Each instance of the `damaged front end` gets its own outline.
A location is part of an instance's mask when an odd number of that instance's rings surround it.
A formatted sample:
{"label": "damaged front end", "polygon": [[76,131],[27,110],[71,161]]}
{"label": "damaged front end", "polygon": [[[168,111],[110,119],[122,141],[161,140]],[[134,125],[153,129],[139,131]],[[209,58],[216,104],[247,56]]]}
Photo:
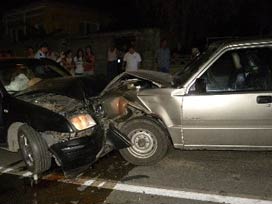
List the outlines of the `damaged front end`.
{"label": "damaged front end", "polygon": [[93,163],[106,154],[114,149],[120,149],[129,147],[130,143],[127,138],[120,133],[117,129],[112,126],[106,131],[100,126],[96,126],[90,131],[92,132],[80,133],[84,135],[77,139],[76,138],[62,142],[59,142],[50,146],[50,150],[54,156],[56,160],[57,164],[61,166],[66,177],[73,177],[78,175],[86,170],[90,168]]}
{"label": "damaged front end", "polygon": [[139,96],[139,93],[144,90],[167,88],[174,86],[173,81],[172,75],[153,71],[140,70],[136,72],[125,72],[117,77],[101,92],[100,96],[96,98],[96,103],[100,104],[103,109],[105,114],[103,116],[109,120],[119,123],[120,119],[122,118],[125,120],[131,117],[132,115],[137,116],[152,113],[149,109],[141,99]]}
{"label": "damaged front end", "polygon": [[93,163],[106,154],[114,149],[126,148],[130,146],[129,140],[116,129],[113,124],[105,123],[99,119],[94,111],[93,112],[92,106],[66,96],[50,93],[36,93],[36,94],[20,96],[20,99],[35,105],[40,109],[46,109],[51,115],[39,115],[40,118],[47,118],[48,121],[43,122],[42,127],[38,130],[43,138],[46,142],[52,155],[56,162],[63,170],[66,177],[73,177],[78,175],[89,168]]}
{"label": "damaged front end", "polygon": [[[138,95],[142,90],[163,88],[172,86],[172,79],[171,75],[156,72],[148,71],[139,71],[137,72],[126,72],[116,77],[102,92],[99,96],[92,99],[93,108],[99,120],[103,122],[104,128],[110,130],[110,126],[115,126],[117,131],[121,130],[123,125],[134,118],[140,117],[145,115],[148,116],[152,116],[152,112],[138,96]],[[127,145],[121,148],[127,148],[130,145]]]}

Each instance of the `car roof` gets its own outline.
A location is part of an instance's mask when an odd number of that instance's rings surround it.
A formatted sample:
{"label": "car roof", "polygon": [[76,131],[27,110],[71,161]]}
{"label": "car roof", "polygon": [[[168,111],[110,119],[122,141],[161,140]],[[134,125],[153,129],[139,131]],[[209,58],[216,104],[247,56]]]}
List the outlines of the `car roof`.
{"label": "car roof", "polygon": [[46,58],[41,59],[29,58],[14,58],[10,57],[12,58],[0,58],[0,67],[4,65],[8,65],[23,64],[28,66],[35,65],[40,65],[51,64],[60,67],[61,69],[65,69],[58,63],[53,60]]}
{"label": "car roof", "polygon": [[44,65],[52,65],[57,67],[62,70],[68,75],[69,75],[70,77],[71,73],[58,63],[55,61],[48,58],[39,59],[31,58],[25,58],[15,57],[12,57],[8,58],[0,58],[0,69],[4,68],[7,66],[13,66],[18,64],[22,64],[27,66]]}
{"label": "car roof", "polygon": [[0,58],[0,64],[3,63],[20,64],[18,63],[29,64],[38,63],[42,63],[42,60],[30,58],[16,58],[10,57],[12,58]]}
{"label": "car roof", "polygon": [[237,38],[233,37],[235,38],[228,38],[224,40],[220,40],[212,43],[208,46],[211,47],[232,47],[248,45],[248,46],[253,45],[263,45],[272,44],[272,37],[249,37]]}

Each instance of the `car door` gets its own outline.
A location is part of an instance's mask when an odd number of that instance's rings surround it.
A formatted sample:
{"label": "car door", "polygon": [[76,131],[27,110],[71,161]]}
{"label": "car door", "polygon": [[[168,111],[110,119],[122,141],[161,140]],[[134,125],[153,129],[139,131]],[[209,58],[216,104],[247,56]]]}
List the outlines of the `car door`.
{"label": "car door", "polygon": [[[214,63],[208,69],[196,82],[195,86],[191,87],[189,94],[183,98],[183,133],[185,146],[193,148],[272,148],[272,112],[271,69],[272,65],[271,60],[272,54],[270,48],[251,48],[249,49],[233,50],[225,53]],[[205,91],[200,91],[196,90],[200,82],[205,83]]]}

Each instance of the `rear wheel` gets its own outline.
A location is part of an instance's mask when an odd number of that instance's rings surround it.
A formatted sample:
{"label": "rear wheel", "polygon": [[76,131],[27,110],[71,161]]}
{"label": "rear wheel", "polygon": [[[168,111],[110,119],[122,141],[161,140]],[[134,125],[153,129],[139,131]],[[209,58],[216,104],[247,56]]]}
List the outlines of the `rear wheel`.
{"label": "rear wheel", "polygon": [[24,125],[19,128],[18,135],[18,139],[21,152],[22,155],[26,165],[29,171],[30,171],[34,174],[40,174],[46,171],[50,168],[51,164],[51,157],[47,144],[43,139],[39,133],[37,132],[32,128],[27,125]]}
{"label": "rear wheel", "polygon": [[169,143],[168,135],[167,134],[157,121],[148,118],[142,117],[144,118],[140,118],[134,119],[130,121],[122,127],[121,131],[128,136],[131,141],[132,146],[128,148],[120,150],[120,152],[124,159],[133,164],[138,165],[150,165],[154,164],[162,159],[166,154],[168,149]]}

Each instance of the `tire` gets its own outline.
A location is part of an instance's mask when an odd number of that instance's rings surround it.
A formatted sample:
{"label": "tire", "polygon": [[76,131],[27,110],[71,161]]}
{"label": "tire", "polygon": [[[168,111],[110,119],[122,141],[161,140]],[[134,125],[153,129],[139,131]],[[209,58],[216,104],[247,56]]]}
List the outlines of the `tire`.
{"label": "tire", "polygon": [[142,118],[137,118],[132,120],[127,123],[121,128],[121,132],[127,135],[131,141],[133,146],[119,151],[124,159],[132,164],[137,165],[152,165],[156,163],[162,159],[166,154],[168,150],[170,142],[168,136],[166,132],[160,125],[156,120],[145,117],[140,117]]}
{"label": "tire", "polygon": [[48,149],[47,143],[44,140],[39,133],[34,130],[34,129],[27,125],[23,125],[19,128],[18,133],[18,140],[22,156],[29,171],[30,171],[34,174],[40,174],[48,170],[51,166],[51,155]]}

